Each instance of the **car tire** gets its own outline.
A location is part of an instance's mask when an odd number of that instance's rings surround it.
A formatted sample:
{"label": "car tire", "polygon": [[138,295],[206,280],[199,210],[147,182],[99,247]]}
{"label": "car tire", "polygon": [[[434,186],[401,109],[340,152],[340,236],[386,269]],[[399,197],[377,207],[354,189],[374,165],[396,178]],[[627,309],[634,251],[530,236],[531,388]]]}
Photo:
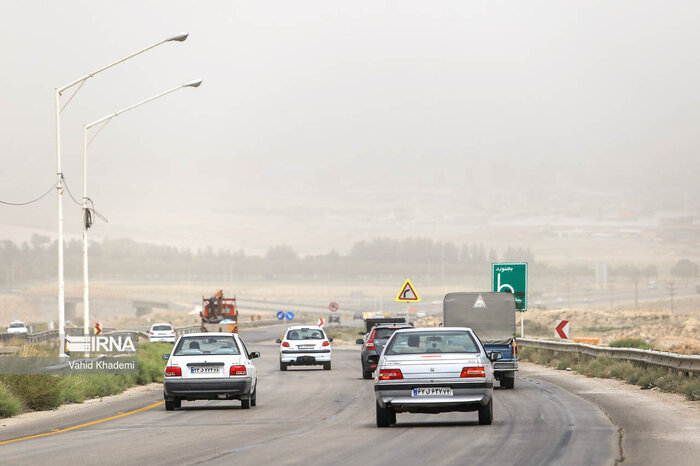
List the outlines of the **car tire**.
{"label": "car tire", "polygon": [[253,408],[254,407],[257,405],[257,385],[251,396],[250,400],[250,404]]}
{"label": "car tire", "polygon": [[377,401],[376,406],[376,424],[378,428],[389,427],[392,423],[392,417],[395,423],[395,412],[389,408],[382,408]]}
{"label": "car tire", "polygon": [[175,402],[172,400],[165,400],[165,410],[168,411],[173,411],[175,408]]}
{"label": "car tire", "polygon": [[181,408],[182,399],[175,399],[174,401],[173,399],[174,408]]}
{"label": "car tire", "polygon": [[366,371],[365,371],[363,367],[362,374],[363,379],[371,379],[373,371],[372,370]]}
{"label": "car tire", "polygon": [[486,406],[479,407],[478,412],[478,420],[480,425],[491,425],[493,420],[493,398],[491,398]]}
{"label": "car tire", "polygon": [[330,361],[328,362],[324,362],[323,365],[323,369],[326,370],[331,370],[331,363]]}
{"label": "car tire", "polygon": [[288,366],[287,364],[281,361],[280,362],[280,371],[286,371]]}
{"label": "car tire", "polygon": [[512,374],[510,376],[506,375],[503,376],[500,381],[500,385],[502,388],[509,389],[513,389],[515,384],[515,378],[514,374],[510,373]]}
{"label": "car tire", "polygon": [[251,404],[251,400],[249,399],[241,399],[241,408],[244,409],[250,409]]}

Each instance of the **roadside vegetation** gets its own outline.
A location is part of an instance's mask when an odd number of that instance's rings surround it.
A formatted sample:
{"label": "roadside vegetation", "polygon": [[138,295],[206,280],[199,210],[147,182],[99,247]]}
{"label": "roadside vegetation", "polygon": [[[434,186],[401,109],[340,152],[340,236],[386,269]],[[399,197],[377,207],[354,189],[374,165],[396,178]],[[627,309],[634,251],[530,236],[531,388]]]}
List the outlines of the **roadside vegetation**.
{"label": "roadside vegetation", "polygon": [[337,326],[333,327],[328,326],[323,328],[327,335],[335,340],[349,342],[354,343],[358,338],[362,338],[361,331],[362,333],[363,328],[357,327]]}
{"label": "roadside vegetation", "polygon": [[[117,394],[135,385],[144,385],[154,382],[162,382],[165,363],[162,359],[162,355],[172,350],[172,345],[165,343],[139,343],[138,354],[138,374],[85,374],[63,375],[35,374],[10,374],[0,375],[0,418],[9,417],[28,411],[50,410],[67,403],[80,403],[88,399]],[[56,351],[46,346],[27,345],[21,349],[19,355],[30,356],[46,356]]]}
{"label": "roadside vegetation", "polygon": [[[622,380],[630,384],[638,385],[644,389],[657,389],[667,392],[683,394],[690,401],[700,401],[700,377],[690,378],[680,375],[676,372],[664,369],[651,367],[647,368],[629,361],[614,360],[604,356],[592,358],[583,355],[579,358],[571,355],[558,355],[551,351],[541,350],[530,348],[520,348],[519,359],[561,370],[571,370],[589,377],[608,378]],[[632,340],[620,340],[627,343]]]}

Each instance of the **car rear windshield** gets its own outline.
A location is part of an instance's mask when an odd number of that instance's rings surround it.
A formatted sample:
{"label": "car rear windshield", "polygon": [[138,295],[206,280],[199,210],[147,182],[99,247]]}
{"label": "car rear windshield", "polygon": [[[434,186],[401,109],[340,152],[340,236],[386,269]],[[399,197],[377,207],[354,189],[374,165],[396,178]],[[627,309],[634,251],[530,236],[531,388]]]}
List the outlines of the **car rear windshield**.
{"label": "car rear windshield", "polygon": [[387,339],[399,328],[376,328],[375,331],[374,338],[377,339]]}
{"label": "car rear windshield", "polygon": [[479,348],[473,337],[469,332],[463,331],[427,331],[423,332],[411,332],[396,334],[390,343],[389,347],[385,350],[385,354],[391,355],[410,354],[433,353],[476,353],[480,352]]}
{"label": "car rear windshield", "polygon": [[287,332],[286,340],[296,340],[319,339],[325,339],[324,331],[318,329],[304,328],[299,329],[292,329]]}
{"label": "car rear windshield", "polygon": [[169,325],[154,325],[152,329],[154,331],[167,331],[172,330],[172,327]]}
{"label": "car rear windshield", "polygon": [[9,327],[12,328],[23,328],[26,326],[22,323],[11,323]]}
{"label": "car rear windshield", "polygon": [[174,353],[175,356],[183,356],[209,354],[216,355],[239,355],[240,351],[233,337],[225,336],[195,336],[191,337],[183,337],[179,342]]}

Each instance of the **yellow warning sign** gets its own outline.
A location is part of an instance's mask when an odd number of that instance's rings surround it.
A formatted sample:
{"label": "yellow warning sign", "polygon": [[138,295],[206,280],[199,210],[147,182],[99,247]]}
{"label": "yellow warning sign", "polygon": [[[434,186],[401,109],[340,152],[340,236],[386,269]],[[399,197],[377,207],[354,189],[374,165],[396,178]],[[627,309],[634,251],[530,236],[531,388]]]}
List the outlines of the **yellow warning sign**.
{"label": "yellow warning sign", "polygon": [[411,283],[409,278],[407,279],[398,295],[396,297],[395,301],[400,302],[420,302],[421,300]]}

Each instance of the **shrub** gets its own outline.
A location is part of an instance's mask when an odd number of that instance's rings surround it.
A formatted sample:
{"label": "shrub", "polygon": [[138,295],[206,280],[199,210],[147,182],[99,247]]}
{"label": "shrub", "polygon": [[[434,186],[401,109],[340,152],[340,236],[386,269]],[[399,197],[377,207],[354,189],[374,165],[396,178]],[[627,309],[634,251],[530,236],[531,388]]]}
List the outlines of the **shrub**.
{"label": "shrub", "polygon": [[10,417],[18,414],[21,410],[21,404],[18,398],[13,395],[7,388],[4,384],[0,382],[0,418]]}
{"label": "shrub", "polygon": [[651,345],[646,341],[642,339],[631,338],[629,339],[621,339],[610,342],[607,346],[614,347],[638,348],[641,349],[651,349]]}

